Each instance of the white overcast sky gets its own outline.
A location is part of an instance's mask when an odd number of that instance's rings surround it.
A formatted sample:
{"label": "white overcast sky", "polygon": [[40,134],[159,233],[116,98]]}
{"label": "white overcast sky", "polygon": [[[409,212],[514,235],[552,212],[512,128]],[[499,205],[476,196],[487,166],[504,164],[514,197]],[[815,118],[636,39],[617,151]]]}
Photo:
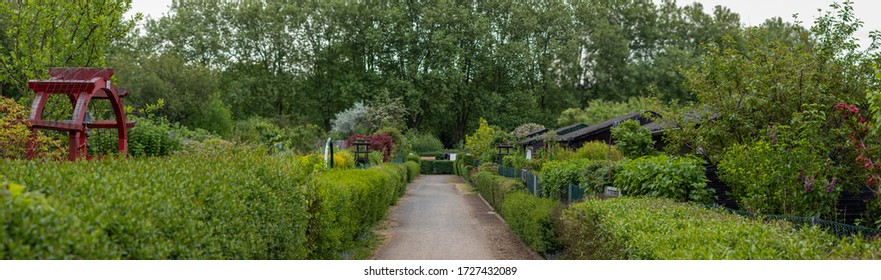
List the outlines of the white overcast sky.
{"label": "white overcast sky", "polygon": [[[769,18],[780,17],[787,21],[792,21],[792,15],[799,14],[799,19],[803,21],[807,28],[813,24],[813,19],[819,16],[818,9],[829,10],[829,5],[835,1],[829,0],[678,0],[679,5],[684,5],[696,2],[702,3],[707,11],[711,12],[716,5],[726,6],[740,15],[743,23],[748,26],[760,24]],[[854,8],[856,16],[864,22],[864,27],[858,31],[857,36],[863,45],[867,46],[869,32],[873,30],[881,30],[881,18],[878,14],[881,9],[881,1],[873,0],[854,0]],[[133,0],[131,13],[140,12],[148,17],[158,18],[167,13],[171,0]]]}

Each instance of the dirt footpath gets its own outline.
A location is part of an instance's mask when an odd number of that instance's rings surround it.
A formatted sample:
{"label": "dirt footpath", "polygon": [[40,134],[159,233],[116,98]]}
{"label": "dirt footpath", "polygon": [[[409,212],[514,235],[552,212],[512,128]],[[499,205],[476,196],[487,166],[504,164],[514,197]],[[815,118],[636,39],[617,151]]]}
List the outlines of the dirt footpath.
{"label": "dirt footpath", "polygon": [[541,257],[526,247],[509,231],[508,227],[492,209],[457,176],[447,175],[422,175],[414,180],[408,187],[407,192],[390,211],[388,219],[379,234],[385,238],[384,242],[374,254],[373,259],[384,260],[454,260],[463,259],[486,260],[505,260],[512,259],[521,260],[540,259]]}

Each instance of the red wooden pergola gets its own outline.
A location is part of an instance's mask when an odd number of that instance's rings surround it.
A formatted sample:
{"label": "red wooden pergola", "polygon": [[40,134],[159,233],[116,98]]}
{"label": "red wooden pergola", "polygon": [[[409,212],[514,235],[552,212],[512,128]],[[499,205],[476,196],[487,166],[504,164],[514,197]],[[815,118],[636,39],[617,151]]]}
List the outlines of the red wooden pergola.
{"label": "red wooden pergola", "polygon": [[[118,137],[118,150],[120,154],[127,155],[128,128],[134,127],[135,121],[126,121],[125,111],[121,99],[129,93],[124,87],[121,91],[111,84],[110,78],[115,72],[110,68],[49,68],[49,74],[51,78],[47,80],[30,80],[27,86],[37,94],[32,104],[28,124],[32,131],[27,157],[32,159],[34,155],[34,144],[38,129],[46,129],[67,132],[69,139],[69,160],[73,161],[82,158],[89,159],[86,132],[90,129],[116,129]],[[52,94],[66,94],[73,108],[73,115],[70,120],[58,121],[42,120],[42,114],[47,101]],[[91,120],[86,118],[89,103],[93,99],[107,99],[110,103],[116,119],[110,120]]]}

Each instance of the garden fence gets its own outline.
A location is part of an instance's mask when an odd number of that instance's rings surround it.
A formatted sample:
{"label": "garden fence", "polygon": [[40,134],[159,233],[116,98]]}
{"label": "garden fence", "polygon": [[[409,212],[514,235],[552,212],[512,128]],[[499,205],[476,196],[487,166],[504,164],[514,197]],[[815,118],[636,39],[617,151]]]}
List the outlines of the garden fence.
{"label": "garden fence", "polygon": [[877,236],[881,235],[881,230],[831,221],[815,217],[792,216],[786,215],[762,215],[740,210],[737,210],[715,204],[711,205],[704,205],[710,208],[719,208],[743,216],[758,219],[765,221],[772,220],[782,220],[790,222],[797,227],[806,226],[818,226],[824,229],[831,234],[840,237],[844,237],[860,235],[865,236]]}
{"label": "garden fence", "polygon": [[[542,197],[542,187],[540,183],[540,176],[536,175],[529,171],[503,166],[499,166],[499,175],[504,177],[520,179],[526,187],[528,192],[535,196]],[[568,189],[567,187],[566,203],[571,203],[579,201],[583,199],[585,195],[584,191],[578,184],[569,184]]]}

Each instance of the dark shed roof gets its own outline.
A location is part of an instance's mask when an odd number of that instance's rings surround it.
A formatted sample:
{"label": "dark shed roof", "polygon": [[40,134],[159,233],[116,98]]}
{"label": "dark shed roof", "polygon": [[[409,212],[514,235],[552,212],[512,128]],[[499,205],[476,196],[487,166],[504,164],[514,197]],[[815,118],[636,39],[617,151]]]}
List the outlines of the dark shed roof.
{"label": "dark shed roof", "polygon": [[[525,145],[545,140],[548,136],[547,135],[548,129],[546,129],[536,132],[530,133],[531,137],[528,136],[525,140],[521,141],[520,144]],[[579,123],[559,128],[553,131],[559,136],[565,134],[570,133],[574,131],[588,127],[587,124]]]}
{"label": "dark shed roof", "polygon": [[[558,136],[557,140],[560,142],[569,142],[588,137],[611,129],[612,126],[626,120],[638,120],[641,125],[650,125],[652,121],[650,118],[644,117],[645,114],[651,115],[651,117],[660,117],[658,113],[651,111],[646,111],[642,112],[637,112],[631,113],[610,119],[600,123],[576,130],[572,131],[569,133]],[[656,129],[660,131],[664,129],[660,123],[648,129]]]}

